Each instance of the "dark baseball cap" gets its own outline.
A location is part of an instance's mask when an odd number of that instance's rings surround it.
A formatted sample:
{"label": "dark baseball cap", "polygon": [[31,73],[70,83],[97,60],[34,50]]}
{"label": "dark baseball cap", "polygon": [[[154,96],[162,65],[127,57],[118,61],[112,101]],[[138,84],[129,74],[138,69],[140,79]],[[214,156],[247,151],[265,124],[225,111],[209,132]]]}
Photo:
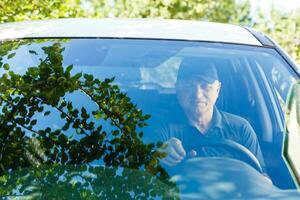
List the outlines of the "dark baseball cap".
{"label": "dark baseball cap", "polygon": [[177,77],[177,81],[184,80],[192,79],[205,82],[206,83],[212,83],[216,80],[218,80],[218,77],[216,68],[213,62],[209,60],[205,59],[197,58],[193,57],[189,57],[183,59],[179,68]]}

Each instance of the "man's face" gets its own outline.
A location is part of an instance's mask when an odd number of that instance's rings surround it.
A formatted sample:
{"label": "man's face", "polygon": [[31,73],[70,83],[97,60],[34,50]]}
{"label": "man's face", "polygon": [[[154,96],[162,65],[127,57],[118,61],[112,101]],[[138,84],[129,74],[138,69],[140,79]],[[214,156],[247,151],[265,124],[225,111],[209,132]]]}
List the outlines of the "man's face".
{"label": "man's face", "polygon": [[196,118],[200,116],[204,116],[204,115],[213,111],[213,108],[218,97],[221,85],[221,83],[217,80],[216,80],[212,83],[208,83],[201,81],[190,79],[186,80],[180,80],[176,85],[177,96],[180,104],[189,118]]}

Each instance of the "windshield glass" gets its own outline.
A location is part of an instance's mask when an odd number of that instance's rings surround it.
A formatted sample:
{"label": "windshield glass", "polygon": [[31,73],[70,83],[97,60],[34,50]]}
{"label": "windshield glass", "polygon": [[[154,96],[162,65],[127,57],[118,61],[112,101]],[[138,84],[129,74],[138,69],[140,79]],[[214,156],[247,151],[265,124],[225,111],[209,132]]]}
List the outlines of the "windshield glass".
{"label": "windshield glass", "polygon": [[181,41],[118,39],[40,39],[9,41],[1,43],[0,94],[1,147],[0,156],[0,181],[5,186],[0,191],[1,196],[34,194],[39,195],[54,195],[53,188],[49,189],[49,183],[56,183],[56,196],[68,185],[81,197],[105,197],[111,199],[128,198],[179,197],[176,195],[191,192],[195,186],[201,193],[203,198],[210,198],[218,191],[237,191],[243,186],[253,185],[264,192],[258,185],[264,181],[279,189],[295,189],[295,185],[282,156],[282,143],[284,131],[284,115],[286,98],[290,87],[296,77],[290,68],[274,49],[230,44]]}

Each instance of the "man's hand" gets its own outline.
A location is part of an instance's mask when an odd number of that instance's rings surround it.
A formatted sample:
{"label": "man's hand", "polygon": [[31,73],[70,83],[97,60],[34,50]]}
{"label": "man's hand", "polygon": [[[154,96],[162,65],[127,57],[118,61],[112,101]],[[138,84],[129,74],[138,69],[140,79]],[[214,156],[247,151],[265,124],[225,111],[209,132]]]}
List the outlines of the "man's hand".
{"label": "man's hand", "polygon": [[180,140],[174,137],[173,137],[164,143],[168,146],[162,150],[168,155],[160,161],[170,166],[173,166],[179,163],[184,159],[186,155],[186,151],[184,149]]}

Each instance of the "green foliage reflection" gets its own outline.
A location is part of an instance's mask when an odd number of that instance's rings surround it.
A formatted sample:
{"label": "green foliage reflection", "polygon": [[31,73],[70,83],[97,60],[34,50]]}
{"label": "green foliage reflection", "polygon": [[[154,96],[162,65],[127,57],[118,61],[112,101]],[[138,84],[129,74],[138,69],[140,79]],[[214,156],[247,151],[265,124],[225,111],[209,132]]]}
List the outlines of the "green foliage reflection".
{"label": "green foliage reflection", "polygon": [[[72,75],[73,65],[63,67],[63,58],[62,54],[64,50],[58,42],[42,48],[46,56],[37,66],[28,68],[25,74],[21,75],[9,70],[9,65],[3,64],[1,70],[5,71],[0,79],[0,107],[2,111],[0,115],[0,173],[1,177],[0,182],[4,187],[0,191],[0,195],[27,194],[29,186],[31,193],[37,188],[57,184],[55,194],[61,194],[59,190],[65,190],[69,195],[74,194],[86,199],[86,196],[112,198],[105,195],[124,195],[135,194],[137,199],[141,193],[147,197],[164,196],[165,191],[155,191],[156,185],[158,180],[168,184],[173,191],[177,191],[175,185],[168,181],[169,176],[159,164],[158,159],[164,155],[156,151],[160,144],[144,144],[142,140],[143,133],[137,129],[146,126],[146,121],[150,116],[145,114],[134,105],[126,94],[121,92],[118,86],[113,84],[114,78],[108,78],[102,81],[89,74],[79,73]],[[97,106],[97,110],[89,111],[84,107],[79,108],[66,98],[66,94],[71,94],[78,91],[87,96]],[[38,128],[39,123],[35,116],[39,114],[45,117],[59,112],[59,118],[64,122],[62,126],[56,129],[50,126],[43,129]],[[74,173],[86,181],[83,185],[77,183],[73,186],[70,177],[73,177]],[[101,120],[108,121],[113,129],[109,132],[103,130],[102,124],[96,122]],[[106,168],[93,167],[89,163],[98,160],[102,160]],[[85,177],[86,171],[96,173],[99,180]],[[6,55],[9,60],[15,55],[8,49]],[[131,186],[124,183],[130,179],[137,182]],[[120,188],[112,185],[116,184],[126,184]],[[39,191],[48,191],[44,194],[54,194],[47,190],[39,189]],[[122,173],[117,177],[116,173],[121,169]],[[37,55],[35,51],[30,50],[30,54]],[[94,190],[93,184],[100,188]],[[109,179],[111,184],[106,184]],[[147,177],[141,174],[149,174]]]}
{"label": "green foliage reflection", "polygon": [[126,169],[122,170],[115,168],[99,167],[101,166],[94,167],[86,165],[78,166],[62,166],[54,165],[50,167],[45,166],[29,170],[23,169],[0,178],[1,188],[1,196],[10,199],[19,196],[16,194],[7,193],[18,187],[22,195],[19,195],[23,198],[36,199],[115,199],[150,199],[156,197],[160,197],[163,199],[178,199],[176,189],[171,185],[169,185],[161,181],[156,177],[151,175],[145,171],[140,170]]}

